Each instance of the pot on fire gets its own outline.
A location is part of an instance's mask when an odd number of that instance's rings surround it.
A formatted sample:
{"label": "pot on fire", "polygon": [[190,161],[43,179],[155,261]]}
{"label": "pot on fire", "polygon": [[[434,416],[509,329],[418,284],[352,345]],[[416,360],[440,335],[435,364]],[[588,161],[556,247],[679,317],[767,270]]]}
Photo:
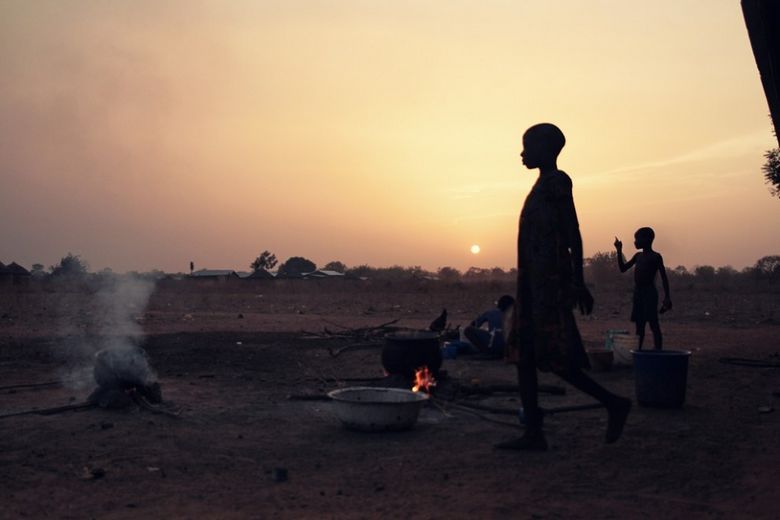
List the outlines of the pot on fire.
{"label": "pot on fire", "polygon": [[413,379],[416,369],[426,366],[433,374],[437,376],[442,363],[442,355],[439,344],[439,333],[428,331],[401,331],[385,336],[386,343],[382,353],[382,364],[387,373],[393,375],[399,374],[409,379]]}

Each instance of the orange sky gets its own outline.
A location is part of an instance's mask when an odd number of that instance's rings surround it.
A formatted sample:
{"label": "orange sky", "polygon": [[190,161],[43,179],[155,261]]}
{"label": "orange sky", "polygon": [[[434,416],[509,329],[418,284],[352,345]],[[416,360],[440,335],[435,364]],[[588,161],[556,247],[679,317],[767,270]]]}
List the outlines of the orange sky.
{"label": "orange sky", "polygon": [[[558,165],[572,176],[586,253],[610,249],[616,233],[628,243],[636,227],[651,225],[668,264],[750,265],[760,256],[780,253],[780,202],[769,195],[760,171],[764,151],[776,145],[738,0],[660,1],[280,1],[231,1],[131,2],[5,0],[0,11],[0,261],[53,264],[68,251],[84,256],[93,269],[186,271],[191,259],[200,267],[245,269],[258,252],[269,248],[281,258],[302,254],[320,264],[337,259],[349,264],[512,267],[518,212],[536,174],[524,169],[518,157],[523,129],[542,120],[557,123],[569,138]],[[483,248],[478,256],[468,252],[474,242]]]}

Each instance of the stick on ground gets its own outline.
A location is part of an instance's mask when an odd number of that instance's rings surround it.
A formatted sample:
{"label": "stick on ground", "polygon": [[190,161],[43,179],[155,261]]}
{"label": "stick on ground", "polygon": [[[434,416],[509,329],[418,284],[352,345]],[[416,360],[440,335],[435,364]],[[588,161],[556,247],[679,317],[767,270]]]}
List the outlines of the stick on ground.
{"label": "stick on ground", "polygon": [[28,410],[8,413],[6,414],[0,415],[0,419],[26,415],[52,415],[58,413],[93,408],[98,405],[91,403],[82,403],[78,404],[68,405],[49,408]]}
{"label": "stick on ground", "polygon": [[0,391],[7,390],[29,388],[36,388],[53,386],[57,386],[63,384],[59,381],[49,381],[47,382],[37,383],[21,384],[9,385],[0,387]]}

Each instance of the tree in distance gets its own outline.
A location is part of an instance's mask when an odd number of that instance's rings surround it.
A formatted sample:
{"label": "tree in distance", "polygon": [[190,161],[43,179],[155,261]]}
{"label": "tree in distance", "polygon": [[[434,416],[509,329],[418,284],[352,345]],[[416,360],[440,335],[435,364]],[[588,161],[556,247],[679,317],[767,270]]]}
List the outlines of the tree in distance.
{"label": "tree in distance", "polygon": [[698,280],[704,282],[712,282],[715,277],[715,267],[708,265],[699,265],[694,268],[694,273],[697,279]]}
{"label": "tree in distance", "polygon": [[758,277],[767,279],[771,281],[775,281],[780,280],[780,255],[772,255],[763,257],[756,262],[754,269],[755,273]]}
{"label": "tree in distance", "polygon": [[448,266],[438,268],[437,274],[440,280],[451,282],[460,280],[461,275],[460,271],[455,268]]}
{"label": "tree in distance", "polygon": [[598,285],[607,285],[616,283],[620,281],[622,277],[617,265],[617,254],[614,250],[609,252],[597,252],[592,256],[588,258],[584,262],[587,273],[588,279]]}
{"label": "tree in distance", "polygon": [[250,264],[250,268],[254,271],[261,269],[270,270],[274,268],[277,265],[278,261],[275,255],[269,251],[265,250]]}
{"label": "tree in distance", "polygon": [[326,264],[322,269],[328,271],[333,271],[341,273],[346,273],[347,267],[343,262],[339,261],[331,261]]}
{"label": "tree in distance", "polygon": [[780,148],[776,148],[765,152],[766,163],[762,167],[762,171],[764,174],[765,182],[770,185],[770,192],[776,197],[780,198]]}
{"label": "tree in distance", "polygon": [[76,277],[85,275],[87,272],[88,266],[87,262],[81,259],[80,256],[69,253],[61,259],[59,264],[54,266],[50,266],[50,271],[53,276],[67,276]]}
{"label": "tree in distance", "polygon": [[317,267],[315,263],[303,257],[292,257],[279,266],[278,276],[282,277],[295,278],[299,277],[303,274],[315,271]]}

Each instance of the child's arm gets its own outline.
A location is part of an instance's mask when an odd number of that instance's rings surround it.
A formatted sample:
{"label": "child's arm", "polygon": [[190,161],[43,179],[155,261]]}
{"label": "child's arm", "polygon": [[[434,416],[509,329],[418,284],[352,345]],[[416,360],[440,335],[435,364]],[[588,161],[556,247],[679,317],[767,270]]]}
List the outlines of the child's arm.
{"label": "child's arm", "polygon": [[583,251],[582,240],[572,194],[571,180],[567,177],[556,186],[558,190],[556,196],[558,204],[560,220],[565,238],[570,250],[576,302],[582,314],[591,314],[593,307],[594,301],[592,296],[585,285],[583,271]]}
{"label": "child's arm", "polygon": [[619,270],[623,273],[630,269],[630,268],[634,266],[636,259],[636,254],[632,259],[625,263],[622,251],[622,242],[616,237],[614,245],[615,245]]}
{"label": "child's arm", "polygon": [[672,303],[670,297],[670,291],[668,279],[662,256],[659,253],[658,257],[659,271],[662,282],[664,293],[663,309],[670,310],[672,307]]}

